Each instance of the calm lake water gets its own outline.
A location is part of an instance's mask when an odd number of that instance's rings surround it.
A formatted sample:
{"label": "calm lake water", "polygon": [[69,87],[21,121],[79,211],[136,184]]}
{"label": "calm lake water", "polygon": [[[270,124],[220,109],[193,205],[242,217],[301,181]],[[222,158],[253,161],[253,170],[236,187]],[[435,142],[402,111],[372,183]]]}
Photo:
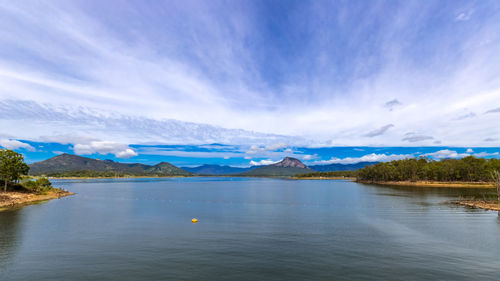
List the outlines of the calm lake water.
{"label": "calm lake water", "polygon": [[[235,178],[184,178],[180,179],[143,179],[54,181],[57,185],[78,195],[0,213],[0,280],[305,280],[500,280],[500,220],[497,212],[469,209],[446,203],[463,195],[480,195],[481,191],[469,191],[458,189],[393,188],[359,184],[345,181],[330,181]],[[192,217],[198,217],[199,223],[191,224]]]}

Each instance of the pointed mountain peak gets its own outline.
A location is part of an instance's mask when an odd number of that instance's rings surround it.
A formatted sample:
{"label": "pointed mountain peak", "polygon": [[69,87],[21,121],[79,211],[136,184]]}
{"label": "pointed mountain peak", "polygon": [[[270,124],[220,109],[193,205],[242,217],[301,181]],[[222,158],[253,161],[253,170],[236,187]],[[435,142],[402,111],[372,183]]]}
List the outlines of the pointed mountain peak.
{"label": "pointed mountain peak", "polygon": [[298,159],[290,157],[285,157],[283,160],[271,166],[282,167],[302,168],[306,168],[308,167],[304,164]]}

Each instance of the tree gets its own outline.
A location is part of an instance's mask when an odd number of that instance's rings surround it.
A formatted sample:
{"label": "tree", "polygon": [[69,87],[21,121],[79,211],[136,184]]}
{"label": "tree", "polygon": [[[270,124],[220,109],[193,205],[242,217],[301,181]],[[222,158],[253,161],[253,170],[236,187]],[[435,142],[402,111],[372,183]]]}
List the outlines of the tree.
{"label": "tree", "polygon": [[4,182],[4,192],[6,192],[8,183],[19,179],[21,175],[25,175],[29,172],[29,167],[24,161],[24,157],[20,154],[12,150],[6,149],[0,149],[0,177]]}
{"label": "tree", "polygon": [[492,176],[494,183],[496,187],[497,197],[497,199],[500,203],[500,172],[497,170],[496,170],[492,172]]}

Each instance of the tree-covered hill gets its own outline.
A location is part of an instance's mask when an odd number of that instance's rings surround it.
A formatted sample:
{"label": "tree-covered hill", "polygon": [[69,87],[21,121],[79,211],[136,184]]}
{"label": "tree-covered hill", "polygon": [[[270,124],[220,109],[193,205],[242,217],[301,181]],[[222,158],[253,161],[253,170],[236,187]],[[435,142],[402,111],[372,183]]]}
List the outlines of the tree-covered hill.
{"label": "tree-covered hill", "polygon": [[190,172],[200,175],[231,175],[243,173],[251,170],[255,168],[256,167],[249,167],[243,168],[239,167],[235,167],[224,165],[213,165],[205,164],[200,166],[194,167],[180,167],[183,169]]}

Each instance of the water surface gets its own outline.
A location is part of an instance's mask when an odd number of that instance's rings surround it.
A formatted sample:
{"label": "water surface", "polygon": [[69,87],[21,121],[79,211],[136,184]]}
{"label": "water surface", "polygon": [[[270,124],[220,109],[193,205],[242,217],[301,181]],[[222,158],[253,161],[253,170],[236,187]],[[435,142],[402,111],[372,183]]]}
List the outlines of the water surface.
{"label": "water surface", "polygon": [[[469,209],[446,203],[463,195],[480,195],[481,190],[386,187],[359,184],[347,181],[259,179],[251,178],[182,178],[174,179],[64,180],[55,184],[78,194],[77,195],[15,210],[0,213],[0,280],[433,280],[500,280],[500,222],[497,212]],[[198,217],[199,223],[191,224],[192,217]]]}

